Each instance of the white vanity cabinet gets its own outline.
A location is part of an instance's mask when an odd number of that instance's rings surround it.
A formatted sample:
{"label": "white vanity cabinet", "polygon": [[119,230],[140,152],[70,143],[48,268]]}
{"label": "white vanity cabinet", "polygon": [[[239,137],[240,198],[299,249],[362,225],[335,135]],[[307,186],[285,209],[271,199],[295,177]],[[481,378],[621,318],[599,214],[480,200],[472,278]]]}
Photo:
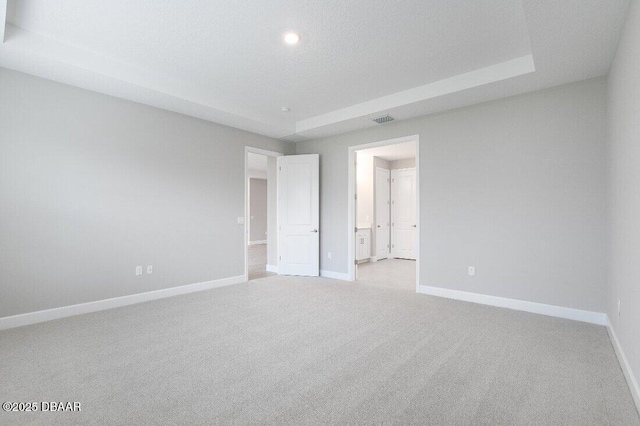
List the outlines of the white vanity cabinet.
{"label": "white vanity cabinet", "polygon": [[359,261],[369,259],[371,256],[371,228],[358,228],[356,235],[356,260]]}

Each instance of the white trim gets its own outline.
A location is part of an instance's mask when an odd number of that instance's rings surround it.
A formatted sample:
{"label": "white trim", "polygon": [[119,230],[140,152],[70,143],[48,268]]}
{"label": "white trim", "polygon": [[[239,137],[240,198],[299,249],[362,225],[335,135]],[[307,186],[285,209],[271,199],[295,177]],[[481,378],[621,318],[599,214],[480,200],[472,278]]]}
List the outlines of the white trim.
{"label": "white trim", "polygon": [[267,240],[258,240],[256,241],[251,241],[250,240],[249,245],[260,245],[267,244]]}
{"label": "white trim", "polygon": [[[249,207],[248,203],[249,193],[249,179],[248,156],[249,153],[259,154],[271,157],[279,157],[285,155],[282,153],[249,146],[245,146],[244,161],[244,219],[244,280],[249,281],[248,270],[248,254],[249,238],[248,234],[249,230],[249,224],[247,219],[249,216]],[[276,247],[278,247],[277,240],[276,241]]]}
{"label": "white trim", "polygon": [[280,152],[263,149],[249,146],[245,146],[245,153],[251,152],[251,153],[263,155],[267,156],[276,157],[283,156],[284,154]]}
{"label": "white trim", "polygon": [[347,275],[350,281],[355,281],[356,277],[356,270],[354,266],[355,254],[355,234],[353,231],[355,227],[355,201],[354,197],[356,191],[355,164],[355,155],[356,151],[375,147],[392,145],[414,141],[416,145],[416,224],[418,230],[416,256],[416,292],[419,292],[420,280],[420,260],[421,234],[422,232],[420,220],[420,134],[406,136],[348,147],[348,209],[347,213],[348,217],[348,245],[347,249],[348,257],[348,270]]}
{"label": "white trim", "polygon": [[607,330],[613,347],[628,385],[637,409],[640,414],[640,387],[630,366],[611,323],[607,315]]}
{"label": "white trim", "polygon": [[268,265],[267,263],[266,267],[266,271],[269,272],[278,273],[278,267],[274,265]]}
{"label": "white trim", "polygon": [[0,318],[0,330],[12,328],[89,313],[135,304],[169,297],[207,290],[235,284],[245,282],[244,275],[236,276],[187,285],[174,287],[142,293],[100,300],[56,308],[22,314]]}
{"label": "white trim", "polygon": [[324,270],[320,270],[320,276],[322,277],[329,278],[346,281],[354,281],[350,279],[350,275],[347,273],[341,273],[332,271]]}
{"label": "white trim", "polygon": [[505,308],[561,318],[569,319],[584,322],[600,325],[607,325],[607,317],[605,313],[594,312],[540,303],[481,294],[421,285],[418,290],[419,293],[480,304]]}

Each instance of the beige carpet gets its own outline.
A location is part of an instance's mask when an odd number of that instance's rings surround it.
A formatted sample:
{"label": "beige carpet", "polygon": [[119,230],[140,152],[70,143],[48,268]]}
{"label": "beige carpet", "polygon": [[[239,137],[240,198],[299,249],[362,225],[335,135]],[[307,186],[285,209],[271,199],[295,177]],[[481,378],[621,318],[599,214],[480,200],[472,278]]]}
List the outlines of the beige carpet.
{"label": "beige carpet", "polygon": [[416,262],[412,260],[396,259],[386,259],[375,262],[366,262],[358,265],[358,271],[357,280],[365,284],[387,287],[416,293]]}
{"label": "beige carpet", "polygon": [[267,244],[248,245],[248,276],[249,280],[252,280],[269,276],[275,275],[275,273],[269,272],[266,271],[267,259]]}
{"label": "beige carpet", "polygon": [[242,284],[0,332],[0,398],[4,401],[81,401],[81,413],[0,413],[0,424],[291,424],[349,424],[638,425],[640,420],[604,327],[509,310],[453,301],[362,283],[274,276]]}

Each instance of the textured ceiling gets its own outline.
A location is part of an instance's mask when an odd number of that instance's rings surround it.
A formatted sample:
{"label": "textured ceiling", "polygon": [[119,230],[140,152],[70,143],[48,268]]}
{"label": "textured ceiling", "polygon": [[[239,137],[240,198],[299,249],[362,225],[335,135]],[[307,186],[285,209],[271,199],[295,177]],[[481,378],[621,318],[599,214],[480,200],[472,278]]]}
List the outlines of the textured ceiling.
{"label": "textured ceiling", "polygon": [[[402,1],[354,0],[343,2],[300,0],[241,1],[235,0],[205,0],[119,2],[111,0],[8,0],[5,41],[0,47],[1,66],[275,137],[297,140],[328,135],[374,125],[369,118],[385,112],[402,119],[605,74],[609,68],[628,6],[628,0],[406,0]],[[291,47],[282,43],[282,33],[293,29],[303,36],[299,45]],[[283,105],[292,110],[283,114]]]}

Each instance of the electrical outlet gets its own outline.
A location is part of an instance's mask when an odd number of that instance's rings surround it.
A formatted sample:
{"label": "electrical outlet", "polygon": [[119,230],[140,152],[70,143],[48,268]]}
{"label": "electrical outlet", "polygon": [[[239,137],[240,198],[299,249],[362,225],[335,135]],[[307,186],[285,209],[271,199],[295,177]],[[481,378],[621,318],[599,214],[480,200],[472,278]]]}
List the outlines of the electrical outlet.
{"label": "electrical outlet", "polygon": [[152,265],[148,265],[147,268],[147,274],[152,274],[153,272],[153,267]]}
{"label": "electrical outlet", "polygon": [[141,276],[143,273],[142,266],[136,266],[136,276]]}
{"label": "electrical outlet", "polygon": [[622,301],[618,300],[617,305],[617,310],[619,316],[621,312],[621,302]]}
{"label": "electrical outlet", "polygon": [[331,259],[332,257],[332,253],[330,252],[329,251],[327,255],[328,259]]}
{"label": "electrical outlet", "polygon": [[243,217],[237,217],[237,224],[241,225],[245,224],[245,218]]}
{"label": "electrical outlet", "polygon": [[471,266],[469,266],[468,269],[468,275],[470,276],[474,276],[475,274],[475,267]]}

